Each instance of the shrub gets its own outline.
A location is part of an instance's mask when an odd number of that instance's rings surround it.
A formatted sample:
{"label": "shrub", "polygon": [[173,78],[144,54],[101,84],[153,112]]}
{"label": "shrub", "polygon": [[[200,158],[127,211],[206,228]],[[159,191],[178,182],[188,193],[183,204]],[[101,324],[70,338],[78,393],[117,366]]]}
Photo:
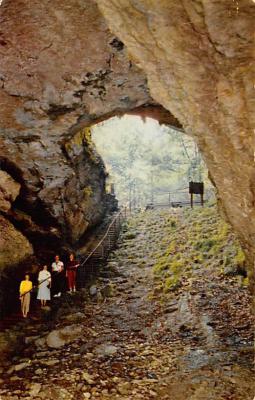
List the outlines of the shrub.
{"label": "shrub", "polygon": [[137,234],[136,232],[127,232],[124,236],[124,238],[129,240],[134,239],[136,238]]}
{"label": "shrub", "polygon": [[153,273],[157,275],[160,275],[161,273],[169,268],[169,263],[168,259],[165,258],[167,257],[165,257],[161,258],[154,266],[153,269]]}
{"label": "shrub", "polygon": [[239,247],[237,251],[237,253],[235,257],[234,256],[234,261],[237,266],[242,268],[243,266],[244,268],[245,260],[245,255],[241,248]]}
{"label": "shrub", "polygon": [[210,239],[205,239],[198,241],[195,245],[195,249],[198,251],[204,252],[208,252],[216,243],[217,245],[217,240],[214,238],[208,238]]}
{"label": "shrub", "polygon": [[170,226],[173,228],[174,228],[178,225],[177,224],[176,220],[173,220],[170,222]]}
{"label": "shrub", "polygon": [[250,286],[249,285],[249,279],[250,278],[246,277],[242,280],[241,286],[244,287]]}
{"label": "shrub", "polygon": [[184,260],[183,259],[179,259],[175,258],[170,262],[169,269],[174,275],[178,274],[182,272],[185,266]]}
{"label": "shrub", "polygon": [[177,289],[181,286],[180,278],[177,276],[172,276],[174,277],[170,277],[166,278],[164,285],[164,289],[163,289],[165,293],[170,292],[168,291],[173,291]]}
{"label": "shrub", "polygon": [[168,247],[166,251],[166,255],[168,255],[173,254],[176,250],[176,242],[177,241],[173,240]]}

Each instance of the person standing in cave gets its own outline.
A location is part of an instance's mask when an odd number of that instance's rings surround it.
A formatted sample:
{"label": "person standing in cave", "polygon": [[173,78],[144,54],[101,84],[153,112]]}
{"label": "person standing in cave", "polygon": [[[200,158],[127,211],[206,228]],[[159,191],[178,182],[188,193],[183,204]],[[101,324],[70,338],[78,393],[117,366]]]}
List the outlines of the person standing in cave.
{"label": "person standing in cave", "polygon": [[65,280],[64,275],[64,263],[61,261],[60,260],[59,255],[56,255],[55,258],[55,262],[52,263],[52,281],[53,291],[54,297],[60,297],[64,289]]}
{"label": "person standing in cave", "polygon": [[76,292],[76,279],[77,269],[79,265],[80,264],[76,261],[73,253],[71,253],[69,257],[69,260],[66,267],[66,276],[68,280],[68,283],[69,293]]}
{"label": "person standing in cave", "polygon": [[21,310],[24,318],[27,318],[27,315],[29,311],[30,305],[30,293],[33,287],[33,285],[31,281],[30,282],[30,277],[28,273],[27,275],[26,273],[25,278],[20,284],[20,289],[19,289],[21,305]]}
{"label": "person standing in cave", "polygon": [[38,290],[37,299],[40,300],[41,300],[41,307],[45,307],[46,305],[47,300],[50,300],[51,296],[50,293],[51,279],[51,275],[49,271],[47,269],[47,265],[44,265],[42,270],[39,272],[38,279]]}

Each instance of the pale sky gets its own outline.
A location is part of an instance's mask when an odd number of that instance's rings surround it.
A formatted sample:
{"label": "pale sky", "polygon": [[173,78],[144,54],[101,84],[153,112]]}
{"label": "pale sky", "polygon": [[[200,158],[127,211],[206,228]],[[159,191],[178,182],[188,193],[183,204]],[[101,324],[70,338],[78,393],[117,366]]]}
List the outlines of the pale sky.
{"label": "pale sky", "polygon": [[107,133],[113,130],[113,128],[116,133],[116,135],[124,130],[131,133],[135,131],[142,131],[146,130],[146,135],[149,139],[147,140],[155,138],[155,134],[163,134],[163,126],[159,125],[158,121],[150,118],[146,118],[145,123],[141,117],[130,115],[125,115],[120,118],[114,117],[97,125],[92,131],[92,135],[98,135],[102,134],[107,135]]}

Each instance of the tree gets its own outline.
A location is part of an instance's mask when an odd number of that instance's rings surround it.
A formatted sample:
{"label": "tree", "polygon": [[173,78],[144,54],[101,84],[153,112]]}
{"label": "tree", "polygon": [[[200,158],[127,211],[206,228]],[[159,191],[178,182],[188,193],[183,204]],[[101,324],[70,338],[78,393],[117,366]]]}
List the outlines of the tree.
{"label": "tree", "polygon": [[[171,198],[175,200],[187,198],[188,192],[188,184],[189,180],[198,181],[205,179],[207,172],[204,162],[193,139],[182,133],[165,126],[160,126],[156,120],[146,119],[145,123],[139,117],[125,116],[121,118],[114,118],[92,127],[92,137],[98,150],[104,161],[108,170],[111,182],[114,182],[116,194],[122,204],[132,200],[137,204],[144,205],[149,202],[159,199],[168,201],[170,192],[178,192]],[[179,189],[185,188],[183,194]]]}

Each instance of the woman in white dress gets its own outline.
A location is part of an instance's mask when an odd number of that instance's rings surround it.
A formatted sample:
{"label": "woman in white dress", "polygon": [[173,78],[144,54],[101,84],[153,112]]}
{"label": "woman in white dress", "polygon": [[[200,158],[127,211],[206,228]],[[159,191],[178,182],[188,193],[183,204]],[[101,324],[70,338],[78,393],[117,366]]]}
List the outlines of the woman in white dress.
{"label": "woman in white dress", "polygon": [[48,300],[50,300],[51,296],[50,292],[51,280],[51,275],[49,271],[47,269],[47,265],[44,265],[42,270],[39,272],[38,281],[39,286],[38,291],[37,299],[41,300],[41,305],[42,307],[46,306],[47,299]]}

